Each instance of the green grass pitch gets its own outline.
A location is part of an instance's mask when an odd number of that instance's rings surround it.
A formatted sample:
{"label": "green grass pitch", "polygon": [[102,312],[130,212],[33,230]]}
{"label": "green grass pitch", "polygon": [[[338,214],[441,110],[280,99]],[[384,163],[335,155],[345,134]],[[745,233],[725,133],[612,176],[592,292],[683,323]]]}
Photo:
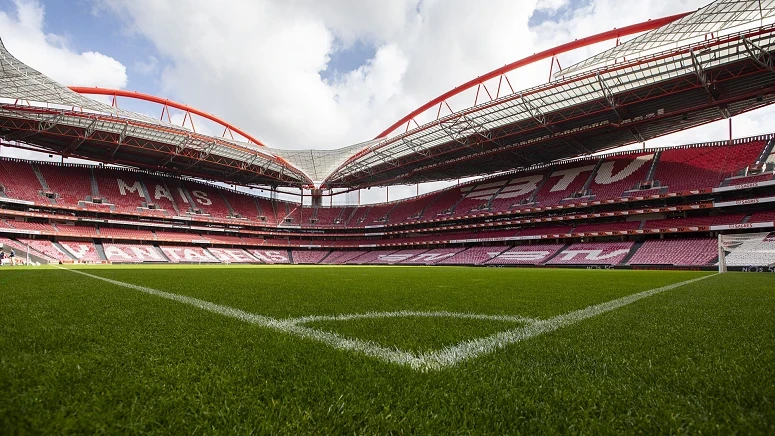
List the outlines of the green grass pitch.
{"label": "green grass pitch", "polygon": [[[201,434],[222,433],[257,434],[388,434],[639,433],[774,434],[775,425],[775,275],[730,273],[676,287],[437,369],[422,370],[301,336],[311,331],[409,355],[424,356],[471,341],[546,323],[648,290],[708,275],[697,272],[431,267],[178,266],[78,267],[81,272],[167,293],[158,295],[53,267],[0,269],[0,434],[123,433]],[[253,323],[218,310],[259,315]],[[201,300],[217,309],[197,307]]]}

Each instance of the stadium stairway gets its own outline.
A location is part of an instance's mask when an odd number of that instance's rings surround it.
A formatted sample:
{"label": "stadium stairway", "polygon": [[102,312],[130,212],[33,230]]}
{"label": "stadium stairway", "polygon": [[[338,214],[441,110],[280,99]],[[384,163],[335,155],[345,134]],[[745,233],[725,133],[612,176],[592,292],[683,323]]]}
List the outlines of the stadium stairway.
{"label": "stadium stairway", "polygon": [[424,216],[425,212],[435,204],[439,199],[443,195],[439,194],[437,194],[432,197],[430,201],[426,203],[426,205],[421,209],[417,215],[418,219],[420,219]]}
{"label": "stadium stairway", "polygon": [[348,225],[354,217],[358,209],[358,207],[353,207],[346,221],[345,221],[341,224]]}
{"label": "stadium stairway", "polygon": [[223,194],[223,191],[219,189],[216,189],[216,191],[219,195],[223,201],[226,206],[229,213],[231,217],[235,217],[238,215],[237,214],[226,198]]}
{"label": "stadium stairway", "polygon": [[544,260],[542,264],[546,265],[549,262],[569,248],[569,247],[573,244],[569,243],[563,246],[554,253]]}
{"label": "stadium stairway", "polygon": [[[258,212],[258,216],[266,216],[264,212],[262,210],[260,203],[256,197],[253,197],[253,200],[255,204],[257,212]],[[257,218],[258,217],[247,217],[251,219]]]}
{"label": "stadium stairway", "polygon": [[591,184],[595,178],[605,158],[599,158],[594,168],[590,173],[585,183],[582,187],[580,191],[586,194],[589,192],[589,188]]}
{"label": "stadium stairway", "polygon": [[[550,172],[543,173],[543,177],[529,197],[525,202],[525,204],[535,204],[538,193],[542,190],[544,186],[549,180],[549,176]],[[510,209],[514,207],[514,203],[510,208]]]}
{"label": "stadium stairway", "polygon": [[69,257],[74,262],[78,260],[75,256],[72,255],[69,250],[65,249],[59,242],[53,242],[53,245],[60,251]]}
{"label": "stadium stairway", "polygon": [[470,194],[476,190],[476,188],[482,183],[477,183],[473,185],[471,185],[469,190],[456,201],[448,210],[449,211],[443,211],[440,213],[447,213],[451,215],[455,214],[456,208],[466,199],[467,199]]}
{"label": "stadium stairway", "polygon": [[97,182],[97,180],[94,173],[94,169],[93,167],[89,169],[89,172],[90,180],[92,195],[92,199],[94,199],[101,198]]}
{"label": "stadium stairway", "polygon": [[330,256],[334,253],[335,250],[329,250],[325,255],[325,256],[318,261],[317,264],[323,264],[324,261]]}
{"label": "stadium stairway", "polygon": [[[41,186],[45,192],[52,192],[42,173],[39,168],[36,164],[32,163],[31,165],[34,172]],[[47,197],[51,204],[57,204],[56,198]]]}
{"label": "stadium stairway", "polygon": [[[175,195],[170,195],[171,199],[169,200],[173,207],[176,214],[176,215],[180,216],[181,215],[180,211],[180,207],[177,203],[175,199]],[[171,193],[174,191],[171,191],[169,186],[166,181],[166,179],[162,178],[161,180],[160,178],[161,184],[164,188],[165,188],[167,192]]]}
{"label": "stadium stairway", "polygon": [[288,250],[288,255],[289,263],[291,264],[295,264],[296,262],[294,261],[293,254],[293,250]]}
{"label": "stadium stairway", "polygon": [[775,136],[766,143],[764,148],[762,152],[758,158],[757,158],[755,163],[758,165],[763,165],[767,160],[772,153],[773,149],[775,146]]}
{"label": "stadium stairway", "polygon": [[137,173],[137,176],[139,180],[142,192],[146,202],[146,204],[153,204],[154,202],[153,198],[152,198],[145,182],[142,177],[141,173]]}
{"label": "stadium stairway", "polygon": [[661,150],[654,152],[654,156],[652,160],[651,166],[647,175],[645,181],[653,181],[654,176],[656,172],[657,168],[662,152]]}
{"label": "stadium stairway", "polygon": [[627,265],[627,264],[632,257],[633,257],[643,244],[643,242],[635,242],[630,250],[630,251],[619,264],[620,265]]}
{"label": "stadium stairway", "polygon": [[171,261],[164,251],[163,251],[158,243],[154,243],[156,244],[152,244],[152,245],[160,255],[160,256],[167,262],[173,263]]}
{"label": "stadium stairway", "polygon": [[104,261],[108,261],[108,259],[104,250],[101,240],[95,240],[94,242],[95,248],[100,259],[100,260]]}
{"label": "stadium stairway", "polygon": [[196,205],[199,204],[195,202],[192,196],[186,187],[184,183],[183,184],[182,182],[178,184],[178,189],[179,187],[180,191],[184,196],[183,198],[189,202],[189,206],[188,211],[194,210],[194,209],[198,210],[202,210],[201,208]]}

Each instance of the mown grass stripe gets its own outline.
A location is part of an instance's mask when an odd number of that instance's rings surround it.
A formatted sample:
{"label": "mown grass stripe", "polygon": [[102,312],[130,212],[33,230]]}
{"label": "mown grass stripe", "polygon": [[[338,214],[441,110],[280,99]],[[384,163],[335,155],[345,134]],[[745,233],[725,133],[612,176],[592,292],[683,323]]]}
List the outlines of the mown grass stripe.
{"label": "mown grass stripe", "polygon": [[[648,290],[560,315],[544,320],[536,320],[514,316],[459,314],[443,312],[416,312],[406,311],[330,316],[311,316],[281,320],[202,300],[107,278],[74,269],[59,267],[61,269],[119,286],[135,290],[195,307],[210,312],[233,318],[283,333],[323,343],[336,349],[348,351],[378,359],[385,362],[406,366],[419,371],[432,371],[445,369],[474,358],[491,353],[506,346],[546,333],[556,330],[625,306],[647,297],[715,276],[709,275]],[[372,317],[421,316],[454,316],[473,317],[483,319],[509,319],[517,321],[526,321],[527,325],[497,333],[483,338],[466,341],[431,352],[415,353],[384,347],[369,341],[347,338],[331,332],[305,327],[300,324],[320,320],[339,320],[360,319]]]}

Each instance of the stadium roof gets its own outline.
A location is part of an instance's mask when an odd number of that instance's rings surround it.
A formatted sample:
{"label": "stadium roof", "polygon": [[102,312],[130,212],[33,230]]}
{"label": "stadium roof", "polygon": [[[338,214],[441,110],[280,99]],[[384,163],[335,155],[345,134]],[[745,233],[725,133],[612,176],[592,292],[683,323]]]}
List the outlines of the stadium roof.
{"label": "stadium roof", "polygon": [[[246,134],[247,142],[198,134],[165,121],[97,102],[61,85],[17,60],[0,45],[0,137],[12,145],[90,159],[247,185],[311,186],[315,181],[328,188],[349,188],[453,179],[521,168],[615,148],[735,115],[775,102],[775,24],[775,0],[719,0],[693,13],[674,16],[600,34],[515,62],[511,67],[593,43],[649,29],[653,30],[559,72],[555,82],[516,92],[503,71],[498,70],[435,99],[382,133],[394,133],[395,127],[431,105],[436,119],[400,133],[334,150],[288,150],[268,147]],[[441,116],[446,97],[474,87],[490,98],[467,109]],[[180,108],[176,103],[132,92],[79,88],[78,92],[122,94]],[[483,79],[498,77],[498,92],[491,93]],[[185,107],[188,111],[219,121],[214,116]],[[501,95],[501,84],[508,85],[508,94]],[[222,121],[225,128],[244,133]]]}

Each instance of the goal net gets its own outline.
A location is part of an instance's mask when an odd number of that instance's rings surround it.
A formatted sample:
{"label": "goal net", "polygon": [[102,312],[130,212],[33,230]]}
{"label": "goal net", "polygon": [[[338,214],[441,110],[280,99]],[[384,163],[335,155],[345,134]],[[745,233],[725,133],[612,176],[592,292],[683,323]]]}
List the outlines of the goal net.
{"label": "goal net", "polygon": [[728,235],[719,235],[718,240],[719,262],[719,272],[726,272],[728,266],[752,267],[766,267],[775,265],[775,232],[764,232],[762,233],[734,234]]}

